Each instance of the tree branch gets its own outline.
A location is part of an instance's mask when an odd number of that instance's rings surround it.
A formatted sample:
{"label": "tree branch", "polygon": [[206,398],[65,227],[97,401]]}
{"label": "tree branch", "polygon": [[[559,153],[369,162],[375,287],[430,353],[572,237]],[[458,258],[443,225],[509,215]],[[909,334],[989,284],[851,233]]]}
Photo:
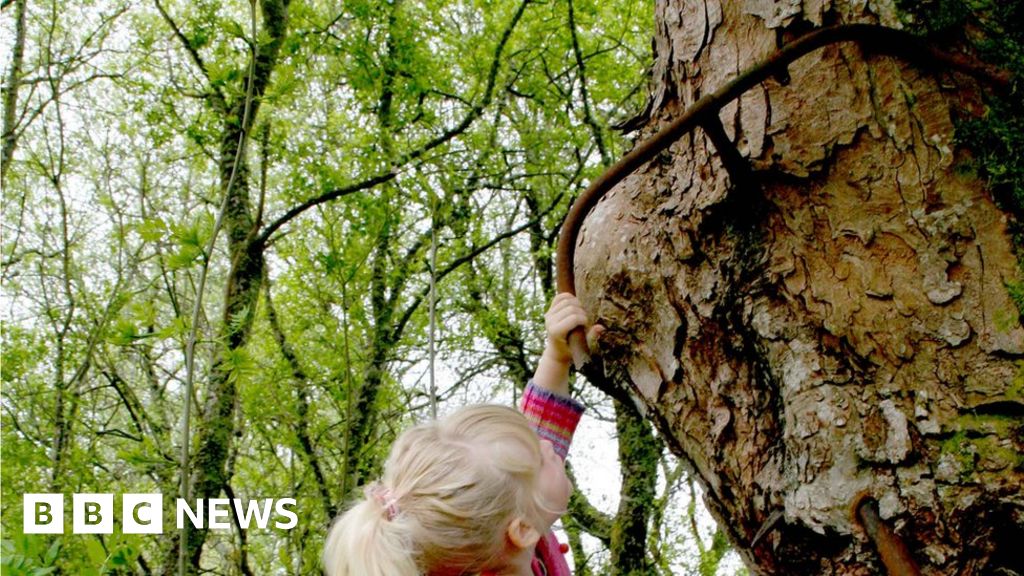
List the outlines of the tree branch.
{"label": "tree branch", "polygon": [[212,96],[215,108],[222,113],[227,110],[226,97],[216,87],[209,76],[209,72],[202,58],[196,49],[183,33],[176,23],[165,9],[159,0],[153,0],[156,7],[164,20],[171,28],[175,35],[181,42],[183,46],[195,64],[209,83],[208,88]]}
{"label": "tree branch", "polygon": [[[25,38],[26,21],[25,16],[27,0],[18,0],[15,18],[15,39],[8,76],[5,80],[3,99],[4,114],[2,140],[2,151],[0,151],[0,187],[4,187],[9,166],[12,159],[17,140],[15,134],[15,117],[17,109],[17,96],[21,80]],[[10,0],[3,3],[4,9],[9,4]]]}
{"label": "tree branch", "polygon": [[[611,516],[602,512],[592,505],[580,490],[573,490],[568,507],[568,514],[577,525],[588,534],[598,539],[606,546],[610,546],[613,521]],[[566,470],[571,481],[576,485],[575,477],[572,469],[568,464]]]}
{"label": "tree branch", "polygon": [[294,207],[268,225],[257,237],[258,242],[265,244],[269,241],[271,235],[287,223],[310,208],[362,190],[371,188],[394,179],[402,168],[413,160],[421,157],[431,150],[451,140],[466,131],[492,101],[498,71],[500,67],[505,46],[531,0],[523,0],[503,34],[495,50],[488,76],[483,98],[467,114],[459,124],[433,139],[417,149],[406,153],[393,163],[391,169],[356,184],[336,189],[306,201]]}
{"label": "tree branch", "polygon": [[267,226],[257,237],[255,241],[258,245],[265,245],[269,242],[270,236],[290,221],[311,208],[353,193],[369,189],[394,179],[399,172],[392,170],[377,175],[352,185],[334,189],[324,194],[310,199],[290,209]]}
{"label": "tree branch", "polygon": [[[455,259],[437,273],[435,277],[435,282],[439,281],[463,265],[502,241],[518,234],[536,223],[532,220],[496,236],[486,243]],[[419,293],[405,310],[392,332],[393,337],[400,335],[413,314],[429,293],[429,285]],[[549,207],[538,216],[538,220],[547,215],[558,203],[561,198],[561,193]]]}
{"label": "tree branch", "polygon": [[305,388],[310,380],[301,365],[294,349],[288,341],[278,319],[271,295],[269,274],[265,272],[264,280],[267,315],[272,333],[282,355],[286,360],[292,372],[292,376],[296,383],[297,399],[299,403],[295,433],[302,451],[314,474],[324,509],[329,517],[333,517],[337,511],[332,502],[323,470],[309,435],[308,426],[309,399]]}
{"label": "tree branch", "polygon": [[580,88],[584,114],[584,121],[590,128],[593,137],[601,155],[603,167],[611,165],[612,159],[604,140],[600,127],[593,116],[589,100],[589,94],[587,84],[584,60],[578,39],[576,27],[573,0],[568,0],[568,22],[576,64],[579,72]]}

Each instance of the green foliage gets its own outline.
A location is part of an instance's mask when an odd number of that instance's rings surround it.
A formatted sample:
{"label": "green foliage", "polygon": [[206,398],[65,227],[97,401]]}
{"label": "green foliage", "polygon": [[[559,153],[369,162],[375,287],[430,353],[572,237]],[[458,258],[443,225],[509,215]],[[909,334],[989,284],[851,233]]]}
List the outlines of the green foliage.
{"label": "green foliage", "polygon": [[[233,491],[242,498],[296,496],[301,524],[294,531],[247,531],[246,561],[254,573],[316,574],[329,512],[344,507],[356,470],[377,471],[397,432],[429,415],[426,378],[430,228],[437,231],[438,307],[439,392],[451,403],[507,398],[523,375],[493,366],[511,359],[530,369],[543,343],[542,313],[552,290],[550,278],[555,234],[571,200],[603,167],[581,104],[583,73],[575,63],[565,3],[529,3],[498,56],[499,44],[520,4],[437,0],[289,3],[288,28],[247,143],[238,182],[247,195],[228,208],[251,217],[254,236],[295,206],[391,169],[396,159],[407,158],[394,181],[316,205],[277,230],[260,250],[268,265],[265,278],[247,279],[260,289],[258,301],[232,307],[225,301],[233,266],[224,231],[207,254],[222,196],[225,137],[232,120],[220,106],[243,95],[251,42],[264,42],[274,14],[260,14],[256,32],[250,31],[248,3],[161,1],[181,38],[151,3],[69,3],[31,1],[25,77],[55,80],[37,83],[18,109],[25,121],[3,197],[5,307],[3,337],[3,498],[15,504],[26,491],[176,493],[182,409],[192,401],[193,432],[208,417],[214,377],[225,374],[236,391],[221,461]],[[609,126],[643,108],[653,13],[648,2],[573,2],[594,124],[614,157],[628,146]],[[141,561],[161,573],[171,539],[139,536],[25,538],[17,505],[3,509],[5,575],[60,567],[65,574],[135,573]],[[239,573],[243,548],[234,533],[210,532],[202,565],[217,572]],[[199,299],[194,398],[184,398],[186,337]],[[245,346],[224,350],[225,335],[239,333]],[[365,442],[353,440],[354,427],[365,416]],[[361,407],[358,401],[375,384],[374,400]],[[204,266],[208,285],[198,293]]]}
{"label": "green foliage", "polygon": [[13,576],[43,576],[54,573],[57,569],[55,564],[61,549],[62,541],[58,538],[53,538],[51,543],[43,535],[19,535],[12,539],[4,539],[0,544],[1,555],[0,565],[3,569],[3,574]]}
{"label": "green foliage", "polygon": [[[996,197],[1008,211],[1012,212],[1018,220],[1024,217],[1024,105],[1016,98],[1008,99],[992,98],[987,113],[983,118],[962,120],[958,125],[957,140],[976,152],[976,156],[973,161],[978,171],[988,178]],[[1024,64],[1019,64],[1020,74],[1024,71]],[[1024,54],[1019,58],[1024,63]]]}
{"label": "green foliage", "polygon": [[702,576],[716,576],[723,557],[731,548],[724,531],[719,528],[715,530],[712,536],[711,546],[705,553],[700,556],[699,563],[699,571]]}
{"label": "green foliage", "polygon": [[213,220],[207,213],[198,219],[171,226],[171,236],[176,249],[167,260],[167,265],[172,269],[176,269],[189,267],[203,256],[213,229]]}
{"label": "green foliage", "polygon": [[1009,282],[1007,285],[1007,290],[1017,309],[1020,315],[1024,317],[1024,282]]}
{"label": "green foliage", "polygon": [[45,357],[48,351],[43,336],[32,331],[15,325],[16,326],[5,326],[0,335],[0,344],[3,350],[3,360],[0,364],[0,377],[5,386],[29,379],[37,367],[41,358]]}

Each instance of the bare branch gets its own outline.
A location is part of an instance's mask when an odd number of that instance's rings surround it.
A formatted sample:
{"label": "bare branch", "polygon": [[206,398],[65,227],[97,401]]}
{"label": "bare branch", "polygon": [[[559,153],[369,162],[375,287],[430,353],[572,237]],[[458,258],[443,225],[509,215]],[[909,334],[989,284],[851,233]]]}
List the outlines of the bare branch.
{"label": "bare branch", "polygon": [[259,244],[266,244],[269,240],[271,235],[287,223],[310,208],[363,190],[369,189],[393,179],[397,176],[397,171],[389,171],[367,179],[352,185],[336,189],[317,197],[308,200],[289,210],[266,227],[255,240]]}

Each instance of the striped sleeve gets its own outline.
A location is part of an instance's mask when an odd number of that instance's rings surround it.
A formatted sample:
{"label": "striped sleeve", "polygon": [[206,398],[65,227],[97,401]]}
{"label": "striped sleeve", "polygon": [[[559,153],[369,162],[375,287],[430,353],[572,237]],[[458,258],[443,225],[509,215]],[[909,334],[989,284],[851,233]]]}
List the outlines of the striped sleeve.
{"label": "striped sleeve", "polygon": [[556,452],[565,460],[573,435],[584,410],[584,406],[571,398],[565,397],[537,386],[531,380],[525,389],[521,404],[522,411],[539,436],[552,442]]}

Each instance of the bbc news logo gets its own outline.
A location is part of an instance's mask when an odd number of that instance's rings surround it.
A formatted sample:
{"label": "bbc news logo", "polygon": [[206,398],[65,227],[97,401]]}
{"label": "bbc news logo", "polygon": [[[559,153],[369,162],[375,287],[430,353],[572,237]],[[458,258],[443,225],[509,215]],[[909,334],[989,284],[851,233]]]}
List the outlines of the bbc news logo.
{"label": "bbc news logo", "polygon": [[[231,515],[243,531],[252,527],[265,529],[272,525],[275,529],[290,530],[298,524],[298,517],[292,508],[297,504],[294,498],[252,500],[245,502],[239,499],[201,499],[195,501],[194,506],[184,499],[178,497],[175,502],[176,529],[185,529],[186,521],[194,528],[218,530],[231,529]],[[72,494],[72,534],[112,534],[116,512],[114,494],[104,493]],[[164,532],[163,511],[163,495],[158,493],[121,494],[120,504],[122,532],[126,534],[160,534]],[[64,494],[55,493],[24,493],[24,534],[62,534],[64,530]]]}

